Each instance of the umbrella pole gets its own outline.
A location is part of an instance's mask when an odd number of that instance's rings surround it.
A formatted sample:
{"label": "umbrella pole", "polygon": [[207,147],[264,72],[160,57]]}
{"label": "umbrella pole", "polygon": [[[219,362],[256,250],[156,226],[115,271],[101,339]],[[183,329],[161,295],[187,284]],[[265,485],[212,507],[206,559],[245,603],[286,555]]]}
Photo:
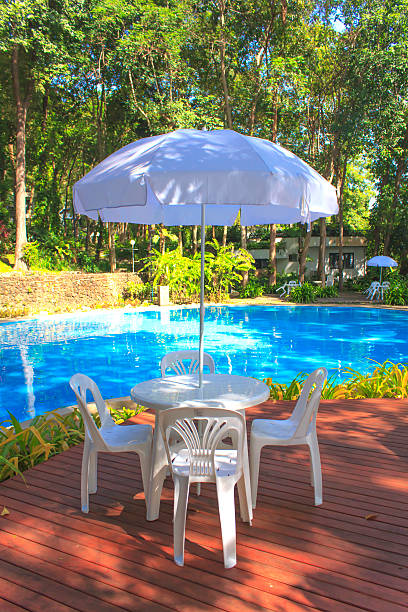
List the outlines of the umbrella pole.
{"label": "umbrella pole", "polygon": [[202,388],[203,378],[203,346],[204,324],[204,280],[205,282],[204,273],[205,240],[205,204],[201,204],[201,263],[200,286],[200,324],[199,347],[199,387]]}
{"label": "umbrella pole", "polygon": [[380,267],[380,283],[381,285],[382,273],[382,267]]}

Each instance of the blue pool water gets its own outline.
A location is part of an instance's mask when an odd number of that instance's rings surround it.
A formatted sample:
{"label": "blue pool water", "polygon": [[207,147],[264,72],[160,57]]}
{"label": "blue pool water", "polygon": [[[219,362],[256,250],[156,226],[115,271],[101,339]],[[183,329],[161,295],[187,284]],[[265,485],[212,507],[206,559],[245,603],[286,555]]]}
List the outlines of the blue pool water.
{"label": "blue pool water", "polygon": [[[105,397],[127,396],[134,384],[160,375],[159,362],[164,353],[177,349],[198,347],[198,308],[176,308],[168,310],[139,312],[134,310],[96,311],[74,315],[57,316],[0,324],[0,421],[7,417],[6,408],[22,420],[49,410],[74,403],[75,398],[68,385],[69,377],[76,372],[86,373],[96,381]],[[408,362],[408,312],[378,309],[283,306],[206,307],[205,324],[205,349],[214,356],[218,372],[248,375],[259,378],[271,377],[280,382],[289,382],[301,371],[309,372],[321,365],[327,366],[330,374],[337,373],[340,379],[345,377],[340,370],[348,366],[366,372],[376,367],[369,359],[380,361]]]}

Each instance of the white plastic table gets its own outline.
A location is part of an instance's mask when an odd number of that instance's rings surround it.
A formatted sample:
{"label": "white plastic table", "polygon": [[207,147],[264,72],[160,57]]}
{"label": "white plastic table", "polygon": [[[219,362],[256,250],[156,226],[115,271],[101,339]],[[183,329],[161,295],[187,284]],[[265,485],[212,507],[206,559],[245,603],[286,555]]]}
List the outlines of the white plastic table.
{"label": "white plastic table", "polygon": [[[137,384],[131,391],[131,397],[136,403],[155,410],[155,425],[153,441],[152,466],[148,493],[147,508],[147,520],[155,520],[159,517],[160,497],[167,469],[167,457],[158,424],[158,417],[161,410],[176,407],[220,407],[240,411],[245,418],[245,409],[259,404],[267,400],[270,394],[269,388],[265,383],[252,378],[234,375],[212,374],[205,374],[203,380],[203,386],[199,388],[197,375],[168,376],[151,380]],[[250,483],[247,440],[245,436],[244,457],[245,482]],[[246,492],[249,507],[252,515],[252,504],[250,486]]]}

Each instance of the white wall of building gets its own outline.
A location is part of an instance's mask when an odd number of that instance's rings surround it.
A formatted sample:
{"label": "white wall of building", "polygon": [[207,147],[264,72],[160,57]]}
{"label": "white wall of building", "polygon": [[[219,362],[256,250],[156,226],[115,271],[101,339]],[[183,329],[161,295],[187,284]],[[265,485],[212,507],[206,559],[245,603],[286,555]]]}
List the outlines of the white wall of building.
{"label": "white wall of building", "polygon": [[[352,267],[344,267],[343,272],[344,278],[356,278],[364,275],[366,271],[366,252],[365,239],[360,237],[344,237],[343,252],[347,259],[346,266],[353,264]],[[277,246],[277,271],[284,274],[293,273],[298,275],[299,271],[299,265],[297,260],[298,254],[298,238],[295,237],[277,238],[277,243],[284,242],[285,248],[279,251]],[[338,275],[338,268],[333,266],[333,259],[339,252],[339,239],[331,237],[326,239],[326,246],[325,269],[326,275]],[[319,237],[312,237],[310,243],[307,256],[306,269],[306,277],[310,278],[317,272],[319,251]],[[266,267],[269,257],[269,253],[268,249],[250,249],[250,252],[257,262],[257,267]]]}

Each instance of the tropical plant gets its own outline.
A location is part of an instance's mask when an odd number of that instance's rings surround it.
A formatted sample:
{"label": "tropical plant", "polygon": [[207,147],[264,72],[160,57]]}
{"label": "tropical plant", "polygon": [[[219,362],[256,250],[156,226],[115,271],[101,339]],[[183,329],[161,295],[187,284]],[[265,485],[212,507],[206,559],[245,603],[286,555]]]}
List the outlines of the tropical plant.
{"label": "tropical plant", "polygon": [[[162,253],[154,248],[150,257],[145,259],[145,269],[150,270],[153,280],[153,285],[168,285],[172,300],[179,302],[197,300],[200,292],[201,256],[198,252],[191,257],[183,256],[179,248]],[[205,293],[207,298],[213,301],[219,301],[227,298],[231,286],[235,285],[241,278],[242,273],[249,270],[253,267],[253,258],[245,249],[234,250],[234,245],[221,246],[216,239],[208,243],[209,248],[205,254]]]}
{"label": "tropical plant", "polygon": [[223,246],[218,243],[215,239],[207,244],[213,252],[206,252],[205,259],[205,286],[206,294],[214,301],[219,301],[228,297],[230,289],[242,280],[242,274],[254,268],[254,259],[250,253],[244,249],[234,249],[234,245],[229,245]]}
{"label": "tropical plant", "polygon": [[392,282],[389,289],[385,292],[384,297],[384,302],[388,305],[408,305],[408,283],[401,280],[397,280],[396,282]]}
{"label": "tropical plant", "polygon": [[123,289],[122,296],[125,302],[130,301],[139,303],[145,300],[149,300],[151,298],[152,290],[152,286],[148,283],[137,283],[133,281],[128,282]]}
{"label": "tropical plant", "polygon": [[311,283],[306,282],[306,283],[292,289],[291,290],[289,295],[287,299],[292,302],[299,303],[310,303],[315,302],[317,297],[316,293],[315,288]]}
{"label": "tropical plant", "polygon": [[256,278],[249,278],[249,279],[245,287],[240,287],[239,292],[239,298],[254,298],[262,296],[264,294],[265,288],[263,284]]}
{"label": "tropical plant", "polygon": [[[325,382],[322,392],[322,399],[353,399],[386,397],[403,398],[408,397],[408,364],[394,363],[388,360],[382,364],[377,362],[377,366],[371,373],[363,374],[351,368],[347,368],[343,371],[349,376],[342,382],[336,384],[336,373]],[[269,386],[271,400],[297,400],[300,394],[302,386],[308,375],[307,373],[299,373],[292,382],[288,384],[275,382],[270,377],[263,380]]]}
{"label": "tropical plant", "polygon": [[[15,416],[9,412],[9,420],[0,423],[0,482],[16,474],[21,474],[25,470],[81,442],[84,438],[84,424],[79,410],[76,408],[71,412],[63,416],[56,411],[52,411],[35,417],[25,429]],[[116,423],[121,423],[145,409],[139,406],[135,409],[124,407],[117,409],[110,408],[112,416]],[[93,417],[98,426],[100,425],[99,415],[95,413]]]}
{"label": "tropical plant", "polygon": [[323,298],[334,297],[338,296],[339,291],[337,286],[332,285],[334,286],[327,286],[323,287],[315,286],[314,289],[315,296]]}

